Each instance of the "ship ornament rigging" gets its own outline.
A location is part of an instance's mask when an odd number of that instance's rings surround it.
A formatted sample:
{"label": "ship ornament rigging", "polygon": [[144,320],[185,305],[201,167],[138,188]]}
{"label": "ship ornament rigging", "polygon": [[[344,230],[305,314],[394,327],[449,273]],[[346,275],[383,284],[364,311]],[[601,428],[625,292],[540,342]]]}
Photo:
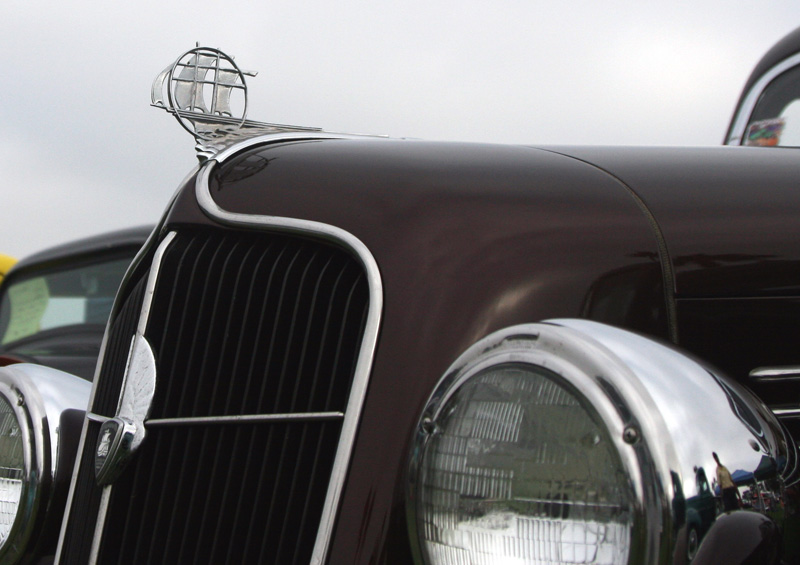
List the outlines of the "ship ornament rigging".
{"label": "ship ornament rigging", "polygon": [[230,56],[215,48],[202,47],[198,45],[183,54],[157,76],[152,86],[151,105],[173,114],[179,122],[197,141],[196,149],[201,162],[211,158],[222,150],[244,139],[269,133],[290,132],[320,132],[320,128],[284,125],[253,121],[246,118],[248,97],[245,76],[255,77],[257,72],[241,70]]}

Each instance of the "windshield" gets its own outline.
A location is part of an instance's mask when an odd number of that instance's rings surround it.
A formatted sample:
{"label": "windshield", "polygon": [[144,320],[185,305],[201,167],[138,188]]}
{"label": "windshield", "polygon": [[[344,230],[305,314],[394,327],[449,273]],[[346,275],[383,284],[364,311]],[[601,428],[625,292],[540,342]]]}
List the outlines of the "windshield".
{"label": "windshield", "polygon": [[0,303],[0,344],[4,345],[37,335],[42,332],[75,325],[105,325],[111,310],[114,298],[123,276],[132,258],[128,257],[121,259],[117,258],[104,262],[44,272],[35,275],[18,277],[8,280],[4,286]]}

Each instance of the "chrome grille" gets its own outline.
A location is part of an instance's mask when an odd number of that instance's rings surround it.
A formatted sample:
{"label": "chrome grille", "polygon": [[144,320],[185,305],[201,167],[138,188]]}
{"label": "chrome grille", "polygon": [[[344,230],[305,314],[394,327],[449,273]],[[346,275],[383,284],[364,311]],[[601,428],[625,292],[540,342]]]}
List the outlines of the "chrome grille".
{"label": "chrome grille", "polygon": [[[129,467],[112,487],[97,563],[149,562],[308,563],[314,546],[360,347],[369,304],[369,288],[361,265],[346,251],[316,240],[263,232],[220,230],[182,231],[177,234],[162,259],[145,335],[156,353],[158,381],[145,442]],[[82,488],[99,497],[92,474],[82,468],[76,493]],[[86,454],[94,451],[96,435],[87,436],[83,468],[91,463]],[[66,539],[61,560],[73,563]],[[98,395],[107,394],[105,380],[98,384]],[[119,339],[130,343],[131,333]],[[86,555],[85,547],[74,555]]]}
{"label": "chrome grille", "polygon": [[231,563],[308,563],[314,544],[319,517],[327,490],[340,427],[340,422],[309,422],[288,424],[252,424],[159,428],[147,440],[133,467],[115,483],[109,508],[109,519],[98,563]]}

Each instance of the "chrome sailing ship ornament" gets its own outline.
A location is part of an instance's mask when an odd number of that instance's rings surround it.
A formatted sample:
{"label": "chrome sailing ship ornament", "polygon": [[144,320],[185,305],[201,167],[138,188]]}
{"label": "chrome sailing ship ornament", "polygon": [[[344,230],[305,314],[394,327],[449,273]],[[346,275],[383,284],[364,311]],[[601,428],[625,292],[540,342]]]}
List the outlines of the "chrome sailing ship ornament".
{"label": "chrome sailing ship ornament", "polygon": [[267,133],[290,132],[319,132],[320,128],[281,125],[253,121],[246,119],[248,98],[245,76],[254,77],[256,72],[241,70],[230,56],[217,49],[197,46],[182,55],[157,76],[152,86],[151,99],[152,105],[165,110],[174,115],[184,128],[195,137],[198,157],[201,161],[211,158],[218,152],[243,139]]}

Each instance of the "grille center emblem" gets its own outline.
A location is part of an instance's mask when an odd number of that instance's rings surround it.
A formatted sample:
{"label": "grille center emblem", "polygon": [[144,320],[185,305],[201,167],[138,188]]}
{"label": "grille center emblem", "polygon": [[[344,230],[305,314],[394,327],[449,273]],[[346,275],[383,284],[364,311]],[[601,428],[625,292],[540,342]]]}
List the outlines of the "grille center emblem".
{"label": "grille center emblem", "polygon": [[109,428],[105,428],[107,429],[102,430],[100,436],[100,441],[97,450],[96,457],[103,460],[107,457],[110,450],[110,445],[115,437],[114,431]]}
{"label": "grille center emblem", "polygon": [[99,435],[99,443],[95,455],[95,473],[98,484],[104,486],[114,481],[129,460],[131,453],[131,448],[136,429],[135,425],[120,418],[115,418],[103,423]]}
{"label": "grille center emblem", "polygon": [[137,334],[133,339],[125,375],[122,392],[115,417],[104,422],[98,435],[94,461],[95,465],[95,477],[100,486],[111,484],[118,476],[142,442],[145,436],[145,420],[148,415],[155,391],[156,377],[155,360],[151,347],[143,336]]}

